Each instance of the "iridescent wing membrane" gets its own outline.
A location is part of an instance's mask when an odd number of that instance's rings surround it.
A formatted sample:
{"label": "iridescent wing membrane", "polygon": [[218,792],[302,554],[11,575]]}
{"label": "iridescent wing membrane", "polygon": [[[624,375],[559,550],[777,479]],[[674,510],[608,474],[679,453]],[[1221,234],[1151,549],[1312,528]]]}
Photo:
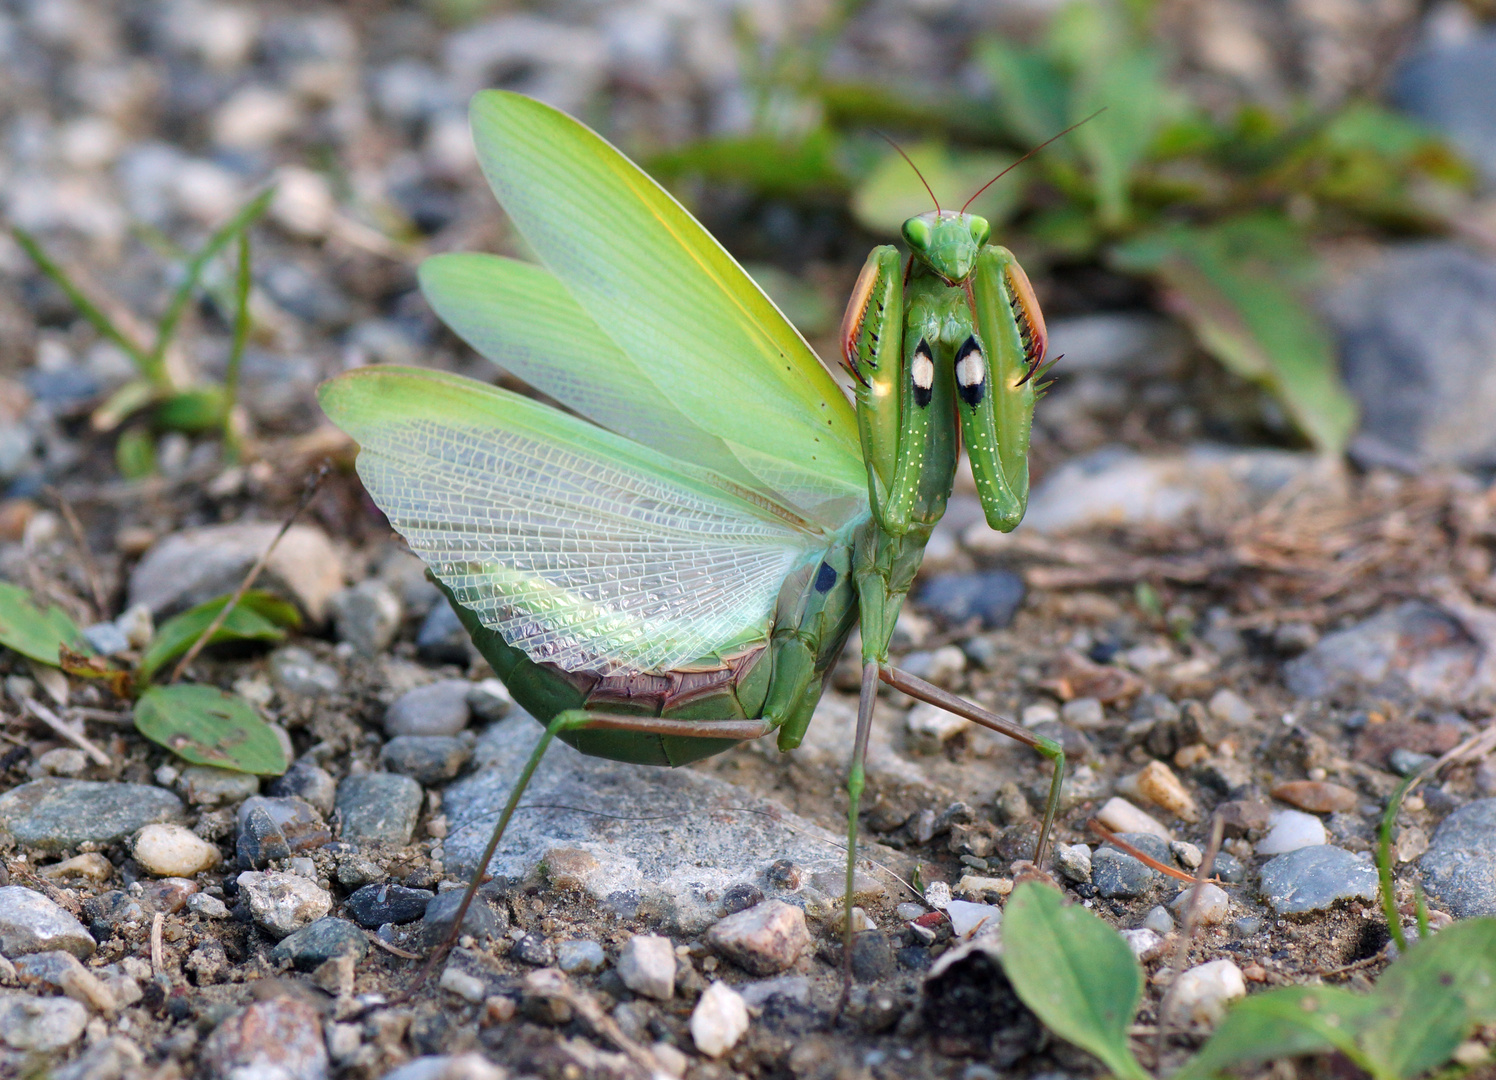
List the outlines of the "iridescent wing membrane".
{"label": "iridescent wing membrane", "polygon": [[507,391],[455,376],[416,369],[377,367],[358,370],[324,385],[322,407],[361,444],[357,467],[366,488],[399,532],[465,606],[531,657],[577,671],[668,670],[760,637],[785,575],[824,545],[824,539],[641,445]]}
{"label": "iridescent wing membrane", "polygon": [[533,659],[595,672],[669,670],[764,637],[784,577],[867,511],[866,482],[852,407],[801,337],[720,245],[668,193],[597,135],[562,113],[520,95],[491,90],[473,99],[473,131],[484,171],[513,222],[545,266],[472,253],[436,256],[421,267],[422,289],[440,316],[481,353],[598,426],[483,384],[435,373],[384,369],[349,373],[323,388],[323,410],[362,444],[358,468],[373,499],[461,602]]}

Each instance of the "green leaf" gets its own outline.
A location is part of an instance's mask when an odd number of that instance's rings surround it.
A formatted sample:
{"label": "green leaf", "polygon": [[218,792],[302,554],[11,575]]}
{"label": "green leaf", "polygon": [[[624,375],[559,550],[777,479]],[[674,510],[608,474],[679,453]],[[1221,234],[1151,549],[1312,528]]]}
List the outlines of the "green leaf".
{"label": "green leaf", "polygon": [[161,428],[189,433],[197,433],[221,428],[227,405],[227,399],[223,387],[212,386],[195,388],[170,395],[157,407],[153,418],[156,425]]}
{"label": "green leaf", "polygon": [[[898,153],[889,152],[855,190],[851,207],[858,222],[872,231],[898,237],[906,219],[935,209],[920,177]],[[944,209],[957,209],[980,188],[1016,160],[1016,155],[956,152],[936,143],[927,142],[904,148]],[[1027,181],[1022,168],[994,183],[973,202],[970,211],[986,218],[996,227],[1013,215],[1023,196]]]}
{"label": "green leaf", "polygon": [[151,688],[136,703],[134,711],[135,726],[141,734],[188,761],[257,775],[280,775],[288,765],[279,737],[246,700],[207,686],[178,684]]}
{"label": "green leaf", "polygon": [[1323,453],[1341,454],[1357,423],[1357,407],[1340,380],[1332,338],[1315,311],[1300,298],[1312,259],[1290,224],[1274,215],[1264,214],[1233,218],[1208,228],[1174,225],[1112,249],[1112,261],[1119,269],[1150,274],[1167,290],[1167,302],[1191,327],[1205,349],[1238,375],[1264,386],[1278,399],[1301,432]]}
{"label": "green leaf", "polygon": [[13,584],[0,581],[0,644],[32,659],[53,666],[60,664],[59,646],[66,646],[73,651],[88,654],[93,653],[80,629],[60,607],[54,605],[43,611],[33,603],[27,591]]}
{"label": "green leaf", "polygon": [[1054,1033],[1098,1057],[1113,1074],[1126,1080],[1146,1080],[1147,1075],[1130,1050],[1127,1033],[1143,990],[1142,972],[1129,947],[1107,923],[1080,906],[1068,906],[1059,891],[1032,882],[1017,887],[1003,913],[1003,966],[1018,996]]}
{"label": "green leaf", "polygon": [[1486,918],[1458,922],[1428,939],[1416,943],[1384,973],[1370,997],[1380,1008],[1378,1022],[1365,1028],[1360,1041],[1364,1053],[1386,1075],[1410,1079],[1444,1063],[1476,1025],[1496,1022],[1496,919]]}
{"label": "green leaf", "polygon": [[[293,605],[267,592],[252,589],[246,593],[213,635],[209,644],[239,640],[280,641],[286,636],[283,628],[294,628],[300,624],[300,615]],[[207,628],[231,598],[222,596],[201,604],[166,621],[157,631],[141,660],[137,670],[138,679],[145,684],[165,664],[185,653]]]}
{"label": "green leaf", "polygon": [[118,438],[115,451],[116,465],[121,475],[127,480],[138,480],[150,476],[155,470],[155,443],[150,431],[141,425],[124,430]]}
{"label": "green leaf", "polygon": [[680,148],[652,156],[648,162],[649,170],[657,176],[671,179],[687,176],[747,185],[760,194],[772,196],[799,196],[816,192],[838,192],[844,190],[847,180],[836,160],[837,143],[834,136],[823,130],[814,130],[793,141],[766,135],[709,138],[696,141]]}
{"label": "green leaf", "polygon": [[1205,1045],[1172,1080],[1203,1080],[1230,1066],[1263,1062],[1272,1059],[1341,1050],[1358,1062],[1361,1058],[1355,1037],[1368,1021],[1375,1022],[1379,1006],[1368,997],[1338,987],[1312,986],[1308,987],[1284,987],[1252,995],[1234,1005]]}
{"label": "green leaf", "polygon": [[778,308],[803,335],[818,335],[831,330],[835,325],[840,313],[820,290],[804,279],[769,264],[745,264],[744,268]]}
{"label": "green leaf", "polygon": [[126,383],[108,397],[105,402],[95,409],[90,418],[91,426],[97,431],[109,431],[125,421],[128,417],[157,399],[159,391],[151,382],[137,378]]}

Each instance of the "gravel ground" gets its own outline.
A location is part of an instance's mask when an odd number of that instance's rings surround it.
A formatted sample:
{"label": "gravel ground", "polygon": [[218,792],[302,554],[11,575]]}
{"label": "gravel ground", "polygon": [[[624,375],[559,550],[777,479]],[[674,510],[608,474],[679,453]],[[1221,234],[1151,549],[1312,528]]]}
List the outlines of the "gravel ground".
{"label": "gravel ground", "polygon": [[[246,365],[247,458],[226,468],[212,439],[159,436],[156,477],[126,484],[87,415],[131,370],[0,235],[0,576],[59,604],[127,660],[143,627],[236,586],[324,457],[338,465],[261,579],[304,612],[305,631],[277,648],[211,652],[191,665],[190,680],[237,691],[285,734],[296,765],[274,781],[189,765],[134,733],[125,703],[5,653],[0,790],[0,1073],[84,1077],[643,1077],[960,1077],[1096,1075],[1096,1062],[1044,1034],[996,968],[988,935],[1034,841],[1048,779],[1041,758],[884,690],[870,748],[853,999],[838,1020],[843,784],[858,672],[843,662],[799,752],[752,744],[674,773],[597,761],[557,747],[545,762],[450,960],[411,1001],[391,1004],[453,921],[453,900],[539,727],[514,706],[353,478],[347,440],[319,424],[310,390],[321,377],[364,362],[409,362],[492,376],[439,327],[414,290],[414,265],[430,251],[503,249],[510,238],[475,172],[462,121],[467,95],[498,79],[580,111],[628,146],[650,147],[741,124],[745,94],[728,7],[639,3],[491,13],[453,27],[440,6],[48,2],[0,7],[0,191],[8,219],[36,231],[82,277],[140,313],[166,288],[165,246],[197,242],[267,178],[281,183],[267,226],[256,233],[256,334]],[[1401,777],[1458,750],[1403,807],[1394,836],[1398,901],[1410,920],[1415,881],[1432,896],[1435,922],[1496,912],[1496,768],[1482,737],[1496,692],[1496,493],[1465,472],[1350,472],[1289,450],[1205,445],[1240,399],[1158,318],[1053,280],[1056,343],[1077,373],[1041,406],[1031,515],[1012,537],[987,532],[970,485],[960,486],[894,641],[900,666],[1063,741],[1071,760],[1051,872],[1071,896],[1123,930],[1150,973],[1137,1042],[1149,1063],[1175,1067],[1227,999],[1254,988],[1314,980],[1365,988],[1388,958],[1369,854],[1385,803]],[[1286,29],[1296,48],[1239,51],[1252,18],[1179,13],[1165,28],[1191,46],[1191,85],[1222,100],[1298,85],[1329,101],[1360,84],[1371,39],[1413,16],[1394,3],[1356,31],[1303,3]],[[975,30],[1034,22],[1025,6],[870,5],[841,36],[832,64],[920,74],[924,55]],[[1196,868],[1218,818],[1225,835],[1197,930],[1183,939],[1177,882],[1099,840],[1094,820],[1182,872]],[[193,312],[171,364],[221,374],[230,329],[210,302]],[[856,234],[813,250],[803,279],[843,289],[871,238]],[[772,211],[707,193],[709,223],[752,244]],[[796,33],[797,5],[745,7],[767,32]],[[95,752],[22,711],[39,700]],[[1180,963],[1192,971],[1170,1017],[1159,1010]]]}

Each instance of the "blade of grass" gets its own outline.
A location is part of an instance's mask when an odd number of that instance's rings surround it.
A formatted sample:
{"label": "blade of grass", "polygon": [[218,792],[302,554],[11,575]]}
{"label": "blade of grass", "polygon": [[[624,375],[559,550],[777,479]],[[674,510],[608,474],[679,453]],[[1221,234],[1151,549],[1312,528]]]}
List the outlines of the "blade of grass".
{"label": "blade of grass", "polygon": [[79,313],[106,339],[126,353],[145,377],[158,386],[170,390],[170,381],[163,367],[142,346],[130,339],[104,311],[90,299],[59,264],[50,258],[35,238],[26,230],[18,226],[12,226],[11,233],[39,269],[63,291]]}
{"label": "blade of grass", "polygon": [[236,463],[240,455],[238,436],[234,429],[233,415],[239,387],[241,366],[251,324],[249,300],[252,282],[250,238],[246,230],[240,234],[235,285],[235,309],[232,344],[225,375],[224,392],[223,437],[226,460]]}
{"label": "blade of grass", "polygon": [[189,259],[184,268],[184,276],[157,325],[156,340],[151,354],[152,362],[164,370],[166,353],[188,304],[197,288],[207,263],[220,252],[239,234],[250,227],[268,209],[276,188],[270,187],[253,198],[211,236],[207,242]]}

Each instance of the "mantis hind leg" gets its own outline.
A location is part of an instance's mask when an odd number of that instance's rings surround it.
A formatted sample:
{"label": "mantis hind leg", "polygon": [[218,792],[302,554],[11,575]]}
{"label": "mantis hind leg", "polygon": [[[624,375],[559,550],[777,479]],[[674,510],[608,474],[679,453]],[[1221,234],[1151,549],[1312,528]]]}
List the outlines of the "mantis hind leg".
{"label": "mantis hind leg", "polygon": [[1058,809],[1064,773],[1065,754],[1059,743],[1034,733],[915,676],[885,664],[879,666],[878,677],[890,686],[919,700],[935,705],[967,720],[1009,737],[1037,751],[1053,763],[1053,772],[1044,815],[1034,857],[1035,866],[1043,871],[1049,838]]}
{"label": "mantis hind leg", "polygon": [[601,713],[582,710],[566,710],[557,714],[547,725],[519,776],[469,882],[454,917],[453,925],[446,938],[429,956],[413,983],[401,997],[407,999],[423,985],[459,936],[463,922],[510,821],[546,751],[559,733],[571,730],[612,730],[647,734],[718,739],[752,740],[768,733],[774,727],[769,721],[734,719],[716,721]]}
{"label": "mantis hind leg", "polygon": [[844,985],[833,1016],[839,1016],[848,1004],[853,977],[852,956],[854,936],[852,913],[857,852],[860,797],[865,783],[865,762],[870,733],[872,714],[875,705],[880,665],[874,660],[863,665],[858,715],[847,784],[849,797],[845,894],[843,903],[844,915],[842,968]]}

